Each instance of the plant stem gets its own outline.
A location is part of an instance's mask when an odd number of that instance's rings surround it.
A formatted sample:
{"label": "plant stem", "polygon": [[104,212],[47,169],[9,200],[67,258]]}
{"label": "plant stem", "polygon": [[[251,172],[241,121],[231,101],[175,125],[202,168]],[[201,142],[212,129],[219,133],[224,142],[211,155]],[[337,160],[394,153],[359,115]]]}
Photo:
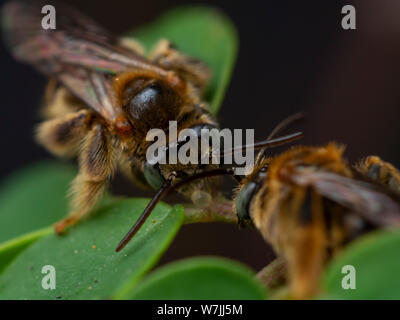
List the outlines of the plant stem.
{"label": "plant stem", "polygon": [[232,208],[232,201],[226,199],[221,197],[213,201],[208,207],[202,208],[195,207],[194,205],[185,205],[184,216],[184,224],[199,223],[216,222],[220,222],[237,224],[238,222],[237,217]]}
{"label": "plant stem", "polygon": [[256,276],[258,279],[270,289],[273,289],[278,287],[284,283],[286,279],[287,266],[285,261],[282,257],[278,257],[261,270]]}

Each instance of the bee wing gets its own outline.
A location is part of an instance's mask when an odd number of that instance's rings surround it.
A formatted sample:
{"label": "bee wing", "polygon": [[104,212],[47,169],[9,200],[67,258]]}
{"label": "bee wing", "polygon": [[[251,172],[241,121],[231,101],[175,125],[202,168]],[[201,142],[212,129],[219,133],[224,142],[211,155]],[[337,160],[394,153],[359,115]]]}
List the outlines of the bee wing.
{"label": "bee wing", "polygon": [[76,69],[74,73],[66,72],[59,74],[58,79],[75,95],[81,98],[86,104],[90,106],[101,115],[104,119],[115,119],[117,114],[116,111],[116,106],[114,106],[113,93],[110,83],[104,74],[98,73],[84,69]]}
{"label": "bee wing", "polygon": [[115,111],[110,105],[112,98],[109,94],[110,90],[107,79],[114,74],[124,71],[129,68],[145,68],[151,66],[143,57],[130,50],[116,44],[116,39],[109,33],[86,16],[65,5],[55,3],[56,15],[56,30],[45,30],[42,26],[42,20],[45,16],[42,12],[42,7],[37,4],[33,4],[26,1],[11,1],[4,6],[2,13],[3,28],[6,40],[10,47],[13,54],[16,59],[33,65],[41,72],[46,75],[57,79],[92,108],[107,118],[113,118]]}
{"label": "bee wing", "polygon": [[291,177],[292,182],[301,186],[308,186],[312,187],[319,193],[325,197],[338,203],[358,214],[367,221],[377,226],[386,227],[400,225],[400,199],[394,194],[377,184],[360,180],[348,178],[334,173],[322,171],[318,171],[296,170]]}

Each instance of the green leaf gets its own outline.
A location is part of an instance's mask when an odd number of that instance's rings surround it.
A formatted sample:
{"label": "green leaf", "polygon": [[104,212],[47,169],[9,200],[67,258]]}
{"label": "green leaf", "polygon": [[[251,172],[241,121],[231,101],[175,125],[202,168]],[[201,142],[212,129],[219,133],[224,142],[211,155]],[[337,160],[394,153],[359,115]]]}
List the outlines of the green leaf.
{"label": "green leaf", "polygon": [[10,264],[13,259],[21,252],[25,249],[31,244],[40,238],[53,232],[53,227],[49,227],[44,229],[30,233],[4,243],[0,245],[0,274],[4,270],[7,265]]}
{"label": "green leaf", "polygon": [[[141,276],[154,265],[173,239],[183,221],[183,209],[179,206],[172,209],[164,204],[159,204],[138,233],[122,252],[115,253],[116,246],[132,224],[139,216],[149,201],[141,198],[129,200],[116,200],[102,208],[90,219],[73,228],[64,236],[49,235],[37,241],[19,255],[4,271],[0,278],[0,299],[103,299],[118,298],[129,292]],[[43,290],[41,283],[44,276],[41,272],[44,265],[53,265],[56,270],[56,290]]]}
{"label": "green leaf", "polygon": [[130,35],[137,39],[146,46],[148,50],[159,40],[162,38],[168,39],[178,47],[180,51],[187,54],[200,59],[208,64],[214,74],[206,95],[206,99],[210,102],[212,112],[216,114],[221,104],[228,86],[236,59],[237,54],[238,40],[237,34],[235,28],[230,20],[224,15],[216,9],[207,7],[182,7],[168,12],[155,21],[134,31]]}
{"label": "green leaf", "polygon": [[76,172],[73,167],[64,164],[49,162],[45,162],[30,166],[13,174],[2,182],[0,189],[0,243],[29,232],[49,226],[59,220],[67,214],[67,201],[66,196],[69,184],[74,177]]}
{"label": "green leaf", "polygon": [[254,273],[249,269],[233,261],[219,258],[194,258],[173,263],[159,269],[138,284],[127,297],[131,299],[155,299],[160,300],[164,299],[173,300],[187,299],[194,300],[224,299],[228,300],[235,299],[265,299],[265,292],[261,284],[256,281],[254,277]]}
{"label": "green leaf", "polygon": [[[382,232],[373,233],[361,238],[353,243],[336,259],[329,265],[325,273],[323,280],[325,294],[323,298],[338,299],[400,299],[400,278],[399,274],[400,266],[400,255],[397,254],[400,247],[400,231],[386,232]],[[349,272],[342,273],[342,268],[348,265],[355,267],[355,280],[356,290],[348,289],[346,290],[342,288],[342,280]]]}

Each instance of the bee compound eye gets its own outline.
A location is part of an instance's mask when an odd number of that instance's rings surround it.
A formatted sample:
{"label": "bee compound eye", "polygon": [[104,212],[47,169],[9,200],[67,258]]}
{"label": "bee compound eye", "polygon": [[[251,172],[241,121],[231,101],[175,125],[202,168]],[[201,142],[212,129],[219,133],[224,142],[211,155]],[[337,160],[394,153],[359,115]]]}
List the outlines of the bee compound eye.
{"label": "bee compound eye", "polygon": [[160,188],[163,184],[165,181],[164,177],[163,177],[157,164],[153,165],[151,164],[146,161],[144,167],[144,176],[147,182],[150,186],[156,190]]}
{"label": "bee compound eye", "polygon": [[249,182],[242,188],[236,199],[236,209],[239,221],[248,220],[250,219],[250,215],[249,211],[250,203],[256,189],[257,185],[255,182]]}

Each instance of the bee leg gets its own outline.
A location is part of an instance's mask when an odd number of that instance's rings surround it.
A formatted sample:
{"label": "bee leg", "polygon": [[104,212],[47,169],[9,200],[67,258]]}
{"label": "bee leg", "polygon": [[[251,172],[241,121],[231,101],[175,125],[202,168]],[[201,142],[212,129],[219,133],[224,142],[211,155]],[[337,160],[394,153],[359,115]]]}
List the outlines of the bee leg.
{"label": "bee leg", "polygon": [[43,101],[45,106],[49,105],[53,100],[58,88],[58,83],[56,79],[52,78],[48,81],[48,82],[46,86]]}
{"label": "bee leg", "polygon": [[51,79],[48,83],[45,91],[44,98],[44,103],[41,112],[42,116],[48,119],[62,117],[67,115],[70,113],[76,112],[82,109],[82,103],[64,87],[58,85],[58,83],[55,79]]}
{"label": "bee leg", "polygon": [[394,166],[389,163],[384,161],[376,156],[369,156],[361,161],[356,167],[358,171],[379,183],[386,185],[390,188],[395,192],[400,193],[400,172]]}
{"label": "bee leg", "polygon": [[317,193],[307,189],[302,208],[296,213],[297,219],[292,220],[293,224],[290,231],[287,231],[287,244],[285,250],[285,254],[288,267],[291,294],[294,299],[305,299],[309,298],[317,291],[320,275],[322,272],[326,254],[326,235],[323,217],[323,208],[322,199]]}
{"label": "bee leg", "polygon": [[140,55],[145,55],[145,49],[141,43],[137,41],[132,38],[124,37],[122,37],[118,39],[118,44],[126,48],[131,50]]}
{"label": "bee leg", "polygon": [[36,140],[48,150],[52,153],[58,156],[73,156],[77,154],[81,140],[85,137],[90,128],[89,128],[92,117],[92,112],[85,110],[83,110],[78,112],[69,114],[65,116],[46,121],[39,125],[36,132]]}
{"label": "bee leg", "polygon": [[205,63],[199,60],[181,53],[171,44],[171,42],[165,39],[161,39],[156,43],[149,56],[152,61],[167,69],[175,71],[193,84],[197,88],[202,91],[206,88],[211,78],[211,71]]}
{"label": "bee leg", "polygon": [[115,169],[115,150],[102,125],[99,124],[94,126],[83,141],[79,162],[80,168],[79,173],[72,183],[71,192],[72,197],[71,206],[71,212],[67,218],[56,224],[55,229],[57,233],[62,233],[68,227],[78,222],[88,214],[98,202],[103,194],[108,181]]}

